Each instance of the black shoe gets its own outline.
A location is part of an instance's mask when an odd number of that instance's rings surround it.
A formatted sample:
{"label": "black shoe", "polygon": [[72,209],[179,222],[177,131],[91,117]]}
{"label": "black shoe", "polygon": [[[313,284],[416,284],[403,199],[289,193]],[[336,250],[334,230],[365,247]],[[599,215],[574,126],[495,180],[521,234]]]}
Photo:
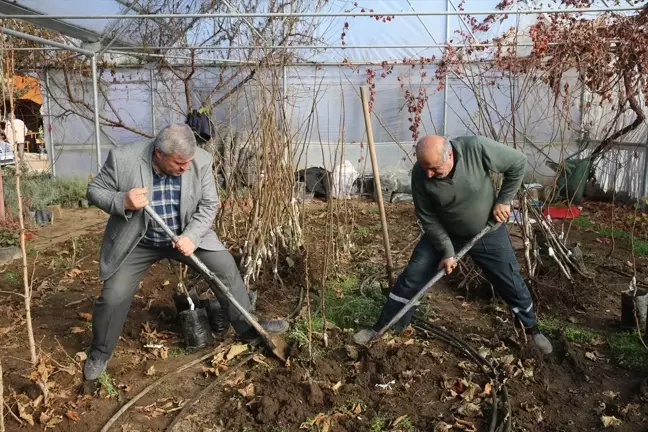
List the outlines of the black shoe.
{"label": "black shoe", "polygon": [[88,357],[86,360],[84,367],[84,378],[89,381],[93,381],[97,379],[102,375],[105,370],[107,365],[107,361],[99,360]]}
{"label": "black shoe", "polygon": [[[278,320],[271,320],[263,321],[259,322],[262,328],[267,332],[271,334],[282,334],[286,332],[289,328],[289,324],[284,320],[276,319]],[[238,335],[238,338],[244,341],[251,341],[259,337],[258,332],[252,326],[251,328],[242,333]]]}

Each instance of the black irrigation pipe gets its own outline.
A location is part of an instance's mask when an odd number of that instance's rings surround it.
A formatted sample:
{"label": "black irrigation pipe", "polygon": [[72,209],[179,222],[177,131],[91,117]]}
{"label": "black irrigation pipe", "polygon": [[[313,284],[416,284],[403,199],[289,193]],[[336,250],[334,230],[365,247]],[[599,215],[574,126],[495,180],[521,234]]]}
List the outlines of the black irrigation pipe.
{"label": "black irrigation pipe", "polygon": [[[477,364],[481,366],[485,373],[487,368],[494,384],[492,391],[492,412],[489,432],[509,432],[511,429],[511,405],[506,385],[499,382],[499,375],[496,368],[478,352],[464,341],[460,339],[448,332],[416,316],[413,319],[413,327],[433,336],[438,339],[458,349],[470,359]],[[502,401],[506,409],[503,421],[498,428],[497,426],[498,414],[498,398],[497,394],[501,391],[502,395]]]}
{"label": "black irrigation pipe", "polygon": [[213,381],[197,394],[189,401],[183,407],[174,418],[170,424],[166,427],[165,432],[169,432],[172,431],[176,424],[183,418],[185,414],[197,404],[203,396],[204,396],[233,372],[237,370],[253,358],[256,353],[253,353],[248,355],[226,371],[214,379]]}

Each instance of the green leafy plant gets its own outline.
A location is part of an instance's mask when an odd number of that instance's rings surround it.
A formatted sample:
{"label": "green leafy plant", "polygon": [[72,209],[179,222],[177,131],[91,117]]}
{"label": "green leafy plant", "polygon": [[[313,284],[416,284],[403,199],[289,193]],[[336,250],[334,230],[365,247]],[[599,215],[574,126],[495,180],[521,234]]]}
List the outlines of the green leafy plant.
{"label": "green leafy plant", "polygon": [[7,228],[0,228],[0,247],[6,247],[17,246],[19,241],[17,235],[14,231]]}

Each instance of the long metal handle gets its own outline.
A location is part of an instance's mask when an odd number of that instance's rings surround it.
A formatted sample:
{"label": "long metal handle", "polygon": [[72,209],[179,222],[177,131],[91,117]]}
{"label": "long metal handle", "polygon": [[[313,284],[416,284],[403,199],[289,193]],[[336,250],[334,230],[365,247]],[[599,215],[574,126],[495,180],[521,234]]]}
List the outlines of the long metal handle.
{"label": "long metal handle", "polygon": [[[199,259],[193,254],[189,256],[192,261],[210,280],[214,282],[219,291],[230,301],[244,317],[257,331],[263,335],[267,334],[261,326],[252,316],[249,312],[238,303],[231,293],[228,287],[224,285],[212,271]],[[158,214],[148,205],[144,207],[145,212],[160,226],[171,239],[173,242],[177,242],[179,238],[166,224]]]}
{"label": "long metal handle", "polygon": [[[383,327],[379,330],[376,339],[382,335],[405,315],[423,296],[428,290],[446,274],[446,269],[440,269],[430,281],[421,288],[409,302],[403,306],[399,312]],[[486,234],[499,228],[501,224],[500,223],[494,224],[490,223],[464,246],[455,257],[455,261],[459,261],[475,244],[480,239]]]}

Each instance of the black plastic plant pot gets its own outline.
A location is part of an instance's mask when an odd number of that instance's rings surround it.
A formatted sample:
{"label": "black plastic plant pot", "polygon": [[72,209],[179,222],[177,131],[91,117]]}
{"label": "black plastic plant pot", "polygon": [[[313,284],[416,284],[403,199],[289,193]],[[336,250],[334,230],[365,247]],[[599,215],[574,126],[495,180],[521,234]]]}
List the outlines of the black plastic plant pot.
{"label": "black plastic plant pot", "polygon": [[640,329],[641,333],[646,333],[647,318],[648,312],[648,292],[639,289],[637,293],[629,292],[623,292],[621,296],[621,326],[626,329]]}
{"label": "black plastic plant pot", "polygon": [[189,351],[200,349],[212,344],[214,342],[207,313],[204,308],[180,311],[180,321],[185,343],[185,349]]}
{"label": "black plastic plant pot", "polygon": [[230,324],[226,308],[224,309],[217,298],[211,298],[202,300],[202,305],[206,310],[212,332],[217,335],[227,332]]}
{"label": "black plastic plant pot", "polygon": [[[177,312],[179,313],[190,309],[190,305],[185,294],[174,294],[173,299]],[[201,301],[195,289],[192,288],[189,292],[189,294],[193,302],[195,307],[200,307]]]}

